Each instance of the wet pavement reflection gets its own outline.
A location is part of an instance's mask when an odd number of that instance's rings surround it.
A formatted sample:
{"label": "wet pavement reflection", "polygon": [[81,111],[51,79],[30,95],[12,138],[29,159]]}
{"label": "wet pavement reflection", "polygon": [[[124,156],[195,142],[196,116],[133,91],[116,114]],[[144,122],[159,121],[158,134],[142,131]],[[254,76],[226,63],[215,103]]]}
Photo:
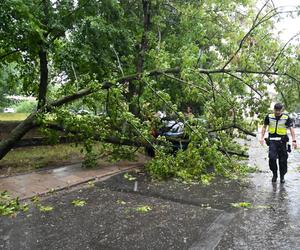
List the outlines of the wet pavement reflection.
{"label": "wet pavement reflection", "polygon": [[[217,249],[300,249],[300,155],[300,150],[294,150],[289,154],[288,165],[288,172],[285,177],[287,183],[281,184],[279,180],[275,183],[270,182],[272,175],[268,166],[267,147],[259,145],[257,140],[251,140],[249,153],[250,157],[249,163],[255,166],[260,170],[250,176],[250,187],[245,195],[245,201],[252,202],[253,208],[241,210],[237,215],[223,236],[222,239],[218,245]],[[296,129],[298,143],[300,140],[300,128]]]}
{"label": "wet pavement reflection", "polygon": [[[268,147],[259,145],[258,138],[249,139],[249,164],[257,167],[258,171],[252,174],[245,180],[231,180],[219,178],[209,185],[188,185],[171,180],[164,182],[151,181],[143,171],[129,172],[137,179],[133,182],[124,177],[124,172],[103,181],[97,182],[93,186],[80,187],[56,193],[42,200],[42,204],[54,206],[54,211],[47,213],[42,213],[39,209],[32,206],[28,213],[21,213],[15,218],[0,217],[0,249],[28,249],[32,250],[69,249],[206,249],[300,249],[300,150],[294,151],[289,155],[288,166],[288,171],[285,184],[271,182],[272,175],[268,165]],[[252,206],[247,208],[233,207],[231,203],[249,202]],[[74,199],[87,201],[84,207],[74,207],[73,203]],[[137,208],[148,205],[152,210],[145,213],[138,212]],[[297,129],[298,142],[300,142],[300,129]],[[54,174],[66,175],[58,172]]]}

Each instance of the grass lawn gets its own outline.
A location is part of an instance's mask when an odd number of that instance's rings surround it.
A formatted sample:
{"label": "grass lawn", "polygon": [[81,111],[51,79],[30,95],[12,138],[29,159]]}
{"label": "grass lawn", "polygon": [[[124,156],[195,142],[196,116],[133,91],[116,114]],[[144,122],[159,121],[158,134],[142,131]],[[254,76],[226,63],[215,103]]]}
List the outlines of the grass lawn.
{"label": "grass lawn", "polygon": [[0,121],[20,121],[25,119],[29,114],[25,113],[0,113]]}
{"label": "grass lawn", "polygon": [[71,144],[62,144],[60,145],[46,146],[19,148],[11,150],[0,162],[0,176],[27,172],[41,168],[48,167],[54,167],[61,166],[74,163],[79,162],[83,160],[83,155],[80,151],[81,147],[76,147]]}
{"label": "grass lawn", "polygon": [[[40,169],[54,168],[72,164],[75,163],[82,162],[84,158],[84,154],[80,152],[82,148],[79,144],[77,148],[73,142],[69,144],[62,144],[47,146],[28,147],[12,149],[0,162],[0,176],[7,176],[16,174],[21,173],[25,173]],[[99,152],[101,147],[107,149],[106,153],[100,157],[100,153],[98,161],[97,159],[98,166],[109,165],[114,163],[108,161],[108,157],[107,157],[110,153],[109,147],[105,144],[99,142],[94,145],[95,152]],[[143,148],[139,153],[135,154],[138,158],[143,157],[144,153]]]}
{"label": "grass lawn", "polygon": [[[13,175],[19,173],[24,173],[32,171],[37,169],[44,168],[51,168],[58,167],[79,162],[82,162],[84,158],[84,154],[80,152],[82,148],[81,146],[75,147],[75,144],[60,144],[58,145],[43,146],[33,147],[28,147],[13,149],[0,161],[0,176],[4,176]],[[29,114],[23,113],[0,113],[0,122],[2,121],[3,124],[11,122],[24,120]],[[102,147],[101,143],[95,145],[96,152],[98,147]],[[100,159],[100,157],[98,163],[101,162],[106,161],[104,158]],[[1,130],[0,133],[1,136]]]}

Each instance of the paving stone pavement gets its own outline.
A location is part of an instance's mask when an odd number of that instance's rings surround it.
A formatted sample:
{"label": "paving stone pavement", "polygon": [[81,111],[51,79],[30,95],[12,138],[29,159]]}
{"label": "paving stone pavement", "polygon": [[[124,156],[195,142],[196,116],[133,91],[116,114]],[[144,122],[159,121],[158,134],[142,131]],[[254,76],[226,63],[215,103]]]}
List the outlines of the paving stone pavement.
{"label": "paving stone pavement", "polygon": [[36,171],[25,174],[21,174],[7,177],[0,177],[0,191],[7,191],[13,197],[18,197],[22,200],[38,195],[44,194],[50,191],[52,192],[84,183],[93,180],[102,180],[117,173],[144,166],[147,159],[146,157],[142,157],[136,162],[123,161],[117,164],[109,164],[90,169],[83,168],[81,163],[74,164],[53,169]]}

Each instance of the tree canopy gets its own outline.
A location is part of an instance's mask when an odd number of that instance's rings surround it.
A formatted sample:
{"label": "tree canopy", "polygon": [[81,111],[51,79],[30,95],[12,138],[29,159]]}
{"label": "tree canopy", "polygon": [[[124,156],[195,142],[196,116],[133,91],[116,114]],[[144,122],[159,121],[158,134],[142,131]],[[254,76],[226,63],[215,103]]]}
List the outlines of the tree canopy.
{"label": "tree canopy", "polygon": [[[269,88],[275,87],[286,107],[292,110],[300,102],[300,82],[298,78],[299,58],[299,46],[288,43],[282,44],[274,32],[274,24],[278,18],[279,11],[267,1],[261,9],[257,9],[256,1],[246,0],[233,1],[227,0],[192,1],[172,0],[128,0],[124,1],[110,0],[99,1],[83,0],[5,0],[0,2],[0,55],[1,89],[8,91],[18,88],[23,94],[35,96],[38,102],[36,110],[12,132],[9,138],[0,142],[0,158],[4,157],[7,152],[31,129],[38,126],[50,131],[49,124],[57,124],[72,136],[79,136],[85,143],[87,151],[91,153],[93,140],[113,141],[123,143],[127,140],[149,144],[154,141],[149,132],[153,123],[153,114],[159,110],[175,115],[177,119],[187,120],[182,113],[187,106],[192,106],[196,116],[201,117],[205,120],[205,124],[191,124],[186,127],[192,140],[201,141],[201,145],[191,144],[191,148],[200,150],[204,160],[210,154],[208,149],[211,145],[216,155],[222,147],[224,160],[220,166],[226,161],[227,152],[236,147],[232,143],[232,138],[246,133],[253,128],[255,117],[264,115],[270,105]],[[84,106],[98,115],[75,116],[70,110],[74,107]],[[217,131],[217,139],[210,139],[209,131]],[[228,129],[237,129],[238,133],[227,133]],[[208,162],[213,165],[219,164],[212,159]]]}

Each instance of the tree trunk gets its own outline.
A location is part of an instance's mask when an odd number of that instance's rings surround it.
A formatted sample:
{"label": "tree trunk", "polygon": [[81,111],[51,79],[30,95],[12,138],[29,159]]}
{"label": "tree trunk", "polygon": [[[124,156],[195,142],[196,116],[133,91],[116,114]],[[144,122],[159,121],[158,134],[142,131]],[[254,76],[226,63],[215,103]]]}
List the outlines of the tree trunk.
{"label": "tree trunk", "polygon": [[35,112],[30,115],[14,129],[13,129],[8,138],[1,141],[0,144],[0,159],[2,159],[14,146],[25,134],[35,126],[35,122],[36,112]]}
{"label": "tree trunk", "polygon": [[[142,73],[144,68],[145,54],[148,47],[148,42],[147,33],[149,32],[150,26],[150,16],[151,0],[142,0],[143,10],[143,25],[144,29],[141,41],[139,45],[137,58],[136,63],[136,71],[139,76]],[[133,97],[137,95],[139,99],[142,93],[143,89],[143,85],[139,82],[137,87],[137,83],[133,82],[130,82],[129,85],[129,96],[128,94],[129,100],[127,101],[131,102],[129,106],[129,109],[133,114],[138,116],[140,112],[140,108],[139,108],[138,104],[132,102]]]}
{"label": "tree trunk", "polygon": [[40,67],[40,83],[39,87],[38,104],[37,108],[39,109],[44,106],[46,102],[46,98],[48,83],[48,66],[47,57],[47,53],[43,48],[39,51]]}
{"label": "tree trunk", "polygon": [[[37,109],[39,109],[45,105],[46,103],[46,99],[48,83],[48,70],[47,51],[46,49],[47,45],[42,40],[41,42],[41,46],[39,51],[40,69],[40,81],[38,98],[38,102]],[[43,25],[48,26],[49,20],[49,7],[50,3],[49,0],[43,0],[43,10],[44,14]],[[47,37],[47,33],[44,33],[45,38]]]}
{"label": "tree trunk", "polygon": [[[35,126],[35,120],[37,112],[34,112],[25,120],[20,123],[10,134],[8,138],[0,141],[0,160],[14,147],[23,136]],[[44,112],[51,112],[52,108],[59,107],[67,103],[69,103],[80,98],[96,92],[100,89],[108,89],[113,85],[109,82],[103,82],[99,88],[86,88],[79,91],[71,95],[60,98],[48,104],[40,109],[39,112],[43,113]],[[172,68],[164,70],[154,70],[149,72],[149,76],[154,76],[169,73],[176,73],[176,74],[180,72],[180,68]],[[138,74],[134,74],[132,75],[125,76],[115,80],[121,84],[138,79]]]}
{"label": "tree trunk", "polygon": [[136,68],[137,73],[142,73],[143,71],[144,62],[145,58],[145,53],[148,47],[148,42],[147,33],[149,32],[150,26],[150,13],[151,1],[149,0],[143,0],[143,25],[144,29],[143,34],[140,45],[139,52],[137,59],[137,63]]}

